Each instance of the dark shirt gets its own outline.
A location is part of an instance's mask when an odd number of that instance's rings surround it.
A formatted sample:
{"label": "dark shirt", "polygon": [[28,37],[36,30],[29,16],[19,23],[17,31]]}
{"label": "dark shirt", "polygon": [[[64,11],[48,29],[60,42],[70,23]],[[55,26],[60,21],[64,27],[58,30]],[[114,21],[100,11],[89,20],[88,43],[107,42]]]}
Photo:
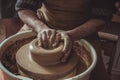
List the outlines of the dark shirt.
{"label": "dark shirt", "polygon": [[41,3],[41,0],[17,0],[15,8],[17,10],[26,9],[30,9],[35,11],[36,10],[40,7]]}
{"label": "dark shirt", "polygon": [[72,26],[76,26],[76,27],[81,24],[88,20],[88,19],[93,18],[100,19],[108,21],[110,20],[112,15],[114,11],[114,8],[115,0],[69,0],[71,1],[65,0],[17,0],[16,7],[17,12],[18,10],[29,9],[36,11],[37,9],[42,7],[42,8],[41,12],[42,11],[45,17],[45,21],[51,26],[63,26],[63,28],[70,26],[71,26],[72,29]]}

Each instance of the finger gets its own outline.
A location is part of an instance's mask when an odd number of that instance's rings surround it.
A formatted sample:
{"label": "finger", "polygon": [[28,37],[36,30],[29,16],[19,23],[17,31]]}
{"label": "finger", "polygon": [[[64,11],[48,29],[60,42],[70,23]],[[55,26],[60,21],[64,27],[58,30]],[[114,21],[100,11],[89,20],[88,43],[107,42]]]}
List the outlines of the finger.
{"label": "finger", "polygon": [[47,34],[48,42],[48,48],[50,49],[51,48],[50,37],[52,33],[51,29],[50,31],[49,29]]}
{"label": "finger", "polygon": [[62,62],[66,62],[66,61],[68,58],[70,54],[72,46],[72,43],[68,35],[64,33],[62,33],[63,41],[64,39],[64,44],[63,53],[64,55],[62,59]]}
{"label": "finger", "polygon": [[38,34],[38,46],[41,47],[42,45],[42,35],[40,34]]}
{"label": "finger", "polygon": [[47,41],[48,43],[47,38],[47,34],[45,30],[42,34],[42,39],[43,47],[46,48],[47,48],[47,44],[48,46]]}
{"label": "finger", "polygon": [[64,33],[61,34],[61,35],[64,42],[64,45],[63,52],[67,52],[71,46],[71,41],[68,35]]}
{"label": "finger", "polygon": [[56,35],[56,31],[54,30],[50,32],[52,32],[52,33],[50,37],[50,45],[52,48],[52,45],[55,39]]}
{"label": "finger", "polygon": [[[64,62],[66,62],[70,54],[71,50],[72,46],[71,48],[72,45],[69,45],[64,48],[66,48],[63,52],[64,55],[61,61]],[[69,42],[69,44],[70,44],[70,43]]]}
{"label": "finger", "polygon": [[62,34],[58,33],[57,32],[55,40],[52,46],[55,48],[56,47],[59,45],[61,39],[61,35]]}
{"label": "finger", "polygon": [[52,33],[52,31],[48,30],[47,37],[48,35],[48,38],[49,40]]}

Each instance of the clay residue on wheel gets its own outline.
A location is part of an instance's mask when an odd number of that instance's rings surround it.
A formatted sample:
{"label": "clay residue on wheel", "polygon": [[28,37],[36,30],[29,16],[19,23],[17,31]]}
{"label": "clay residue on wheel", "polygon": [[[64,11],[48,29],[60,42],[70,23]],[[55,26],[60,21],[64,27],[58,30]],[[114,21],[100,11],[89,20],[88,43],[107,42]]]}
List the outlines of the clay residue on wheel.
{"label": "clay residue on wheel", "polygon": [[[18,75],[19,74],[16,62],[15,55],[19,48],[25,44],[26,44],[33,40],[35,37],[31,37],[29,38],[16,41],[14,44],[12,44],[6,48],[6,49],[2,56],[2,60],[1,60],[4,66],[11,72]],[[72,47],[72,51],[74,51],[79,57],[79,63],[77,67],[78,71],[77,69],[78,73],[76,74],[79,74],[86,70],[91,64],[92,63],[92,59],[90,54],[84,47],[79,45],[80,44],[74,44],[73,49]]]}
{"label": "clay residue on wheel", "polygon": [[35,38],[36,37],[30,37],[30,38],[19,40],[15,42],[15,43],[10,45],[10,46],[7,47],[2,56],[2,59],[1,60],[4,66],[11,72],[15,74],[19,74],[18,71],[15,57],[16,53],[19,48],[25,44],[30,42],[31,40]]}

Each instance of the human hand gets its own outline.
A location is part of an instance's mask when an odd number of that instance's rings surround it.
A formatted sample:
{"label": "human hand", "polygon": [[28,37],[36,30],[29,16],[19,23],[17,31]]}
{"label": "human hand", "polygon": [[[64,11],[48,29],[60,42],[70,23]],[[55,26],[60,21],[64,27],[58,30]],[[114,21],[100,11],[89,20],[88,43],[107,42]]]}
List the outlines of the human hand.
{"label": "human hand", "polygon": [[38,45],[43,47],[46,48],[50,48],[48,49],[56,47],[59,43],[61,38],[61,35],[59,33],[58,34],[56,30],[52,29],[48,29],[50,28],[46,29],[41,30],[43,31],[38,32]]}
{"label": "human hand", "polygon": [[66,62],[70,54],[70,53],[72,46],[72,42],[69,37],[66,33],[62,31],[61,33],[61,31],[57,31],[53,29],[46,29],[42,30],[42,31],[38,33],[38,40],[39,46],[41,46],[45,48],[50,48],[48,49],[54,48],[58,46],[61,41],[62,43],[63,41],[64,45],[62,52],[63,56],[61,59],[61,62]]}
{"label": "human hand", "polygon": [[64,55],[61,60],[61,62],[64,62],[62,63],[66,62],[70,54],[72,47],[72,41],[71,41],[69,36],[64,32],[59,33],[61,34],[61,39],[62,41],[63,39],[64,43],[63,51],[62,51]]}

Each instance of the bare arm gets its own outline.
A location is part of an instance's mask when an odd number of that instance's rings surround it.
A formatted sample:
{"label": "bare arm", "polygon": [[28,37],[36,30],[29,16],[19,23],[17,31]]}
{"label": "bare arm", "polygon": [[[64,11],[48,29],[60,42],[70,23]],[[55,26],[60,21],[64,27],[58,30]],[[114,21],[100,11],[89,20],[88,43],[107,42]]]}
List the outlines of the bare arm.
{"label": "bare arm", "polygon": [[26,24],[31,27],[34,31],[38,33],[39,32],[43,29],[45,28],[49,28],[40,20],[35,12],[31,10],[29,10],[25,9],[27,10],[22,10],[18,11],[18,14],[21,20]]}
{"label": "bare arm", "polygon": [[83,38],[91,34],[96,32],[102,28],[101,24],[102,25],[106,23],[105,22],[101,20],[96,19],[92,19],[88,21],[82,25],[72,30],[66,32],[70,37],[73,41],[76,40]]}
{"label": "bare arm", "polygon": [[37,33],[37,35],[39,43],[39,45],[46,47],[48,42],[50,42],[48,40],[50,36],[50,41],[51,45],[50,46],[52,46],[52,44],[56,43],[57,44],[54,40],[60,36],[57,36],[56,30],[52,29],[51,29],[40,20],[34,11],[25,9],[24,11],[24,9],[19,11],[18,10],[18,14],[21,20],[30,27],[33,28],[31,29]]}

